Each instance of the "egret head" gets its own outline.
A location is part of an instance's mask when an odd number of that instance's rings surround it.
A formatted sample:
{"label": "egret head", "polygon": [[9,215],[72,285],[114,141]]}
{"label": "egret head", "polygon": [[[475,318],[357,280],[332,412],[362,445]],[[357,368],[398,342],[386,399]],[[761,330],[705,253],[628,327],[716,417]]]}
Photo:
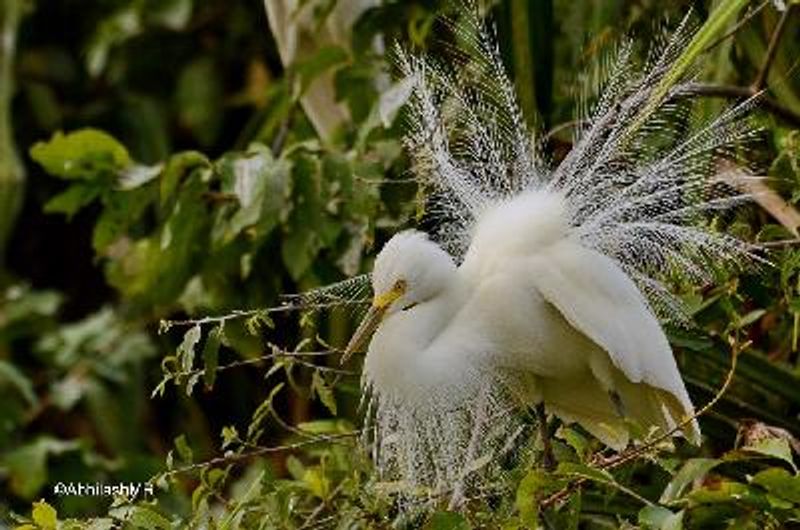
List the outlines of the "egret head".
{"label": "egret head", "polygon": [[374,298],[370,309],[348,344],[342,362],[346,361],[352,353],[362,348],[386,316],[401,310],[407,310],[436,296],[445,288],[456,270],[456,266],[449,254],[429,239],[425,233],[414,230],[406,230],[395,235],[386,244],[377,256],[372,274]]}

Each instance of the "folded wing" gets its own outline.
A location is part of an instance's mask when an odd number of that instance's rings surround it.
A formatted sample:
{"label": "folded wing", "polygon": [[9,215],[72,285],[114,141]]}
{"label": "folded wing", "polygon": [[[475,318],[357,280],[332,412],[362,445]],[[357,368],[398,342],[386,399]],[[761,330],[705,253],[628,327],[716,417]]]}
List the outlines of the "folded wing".
{"label": "folded wing", "polygon": [[[612,259],[565,238],[530,258],[530,279],[548,302],[557,308],[569,323],[605,350],[613,364],[632,383],[643,383],[661,391],[657,393],[671,423],[679,423],[695,413],[665,335],[643,296],[632,280]],[[699,444],[700,434],[698,424],[694,421],[683,431],[688,439]]]}

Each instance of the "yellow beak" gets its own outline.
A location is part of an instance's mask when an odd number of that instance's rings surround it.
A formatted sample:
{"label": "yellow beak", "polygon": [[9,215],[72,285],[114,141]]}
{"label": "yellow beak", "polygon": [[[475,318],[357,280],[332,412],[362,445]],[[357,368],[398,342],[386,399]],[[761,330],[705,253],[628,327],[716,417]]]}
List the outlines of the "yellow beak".
{"label": "yellow beak", "polygon": [[392,289],[386,292],[375,296],[372,305],[351,338],[345,350],[341,359],[341,364],[345,364],[355,352],[363,350],[368,344],[372,336],[377,329],[384,317],[386,312],[392,304],[405,293],[406,287],[404,282],[398,282]]}

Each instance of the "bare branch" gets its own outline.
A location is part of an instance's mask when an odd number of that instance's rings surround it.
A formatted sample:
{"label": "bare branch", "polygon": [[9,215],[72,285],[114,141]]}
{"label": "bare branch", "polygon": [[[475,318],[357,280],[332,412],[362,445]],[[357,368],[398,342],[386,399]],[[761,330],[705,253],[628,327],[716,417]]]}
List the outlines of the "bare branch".
{"label": "bare branch", "polygon": [[795,4],[791,2],[783,12],[771,36],[765,56],[764,60],[752,85],[752,90],[757,91],[763,89],[766,85],[769,72],[771,66],[774,61],[780,39],[785,29],[791,13]]}

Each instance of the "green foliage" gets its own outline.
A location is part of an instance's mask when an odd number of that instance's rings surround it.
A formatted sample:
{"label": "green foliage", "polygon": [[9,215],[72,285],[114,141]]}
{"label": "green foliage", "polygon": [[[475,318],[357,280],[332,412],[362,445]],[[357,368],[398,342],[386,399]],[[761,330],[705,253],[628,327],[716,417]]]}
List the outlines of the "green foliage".
{"label": "green foliage", "polygon": [[[756,206],[713,220],[719,227],[749,240],[775,245],[763,270],[722,278],[702,290],[676,284],[695,321],[691,327],[670,328],[669,336],[695,403],[709,402],[728,375],[732,348],[743,347],[730,388],[701,423],[708,440],[701,448],[662,442],[620,466],[611,466],[599,443],[577,427],[560,425],[554,444],[560,466],[551,473],[539,468],[536,451],[509,462],[503,485],[467,500],[463,513],[453,512],[446,499],[433,499],[433,510],[399,509],[397,497],[409,487],[377,477],[359,442],[358,376],[339,366],[336,352],[346,341],[356,314],[344,310],[296,313],[278,297],[339,280],[369,269],[364,257],[390,234],[413,219],[425,226],[424,191],[409,183],[401,145],[404,86],[387,78],[388,60],[372,46],[377,37],[440,53],[454,37],[433,23],[438,14],[455,11],[436,2],[386,2],[362,15],[354,32],[341,42],[325,42],[294,64],[282,67],[257,2],[116,0],[112,2],[38,2],[23,24],[15,74],[18,91],[13,124],[32,184],[10,255],[11,266],[0,274],[0,519],[21,528],[449,528],[784,528],[800,522],[800,479],[796,459],[800,397],[800,250],[782,242],[795,236]],[[504,56],[516,71],[525,104],[546,125],[571,120],[576,72],[597,61],[623,31],[650,39],[653,25],[667,15],[678,21],[687,3],[615,2],[536,1],[526,5],[489,1],[499,19]],[[674,69],[678,77],[695,58],[702,78],[747,87],[760,68],[778,15],[769,4],[738,28],[734,19],[747,2],[694,2],[705,24]],[[791,206],[800,203],[800,136],[785,121],[765,112],[757,114],[766,134],[757,151],[741,154],[768,171],[768,182]],[[797,17],[790,19],[767,80],[776,103],[797,113],[800,90],[788,71],[799,52]],[[350,117],[331,138],[318,138],[301,103],[317,81],[327,78]],[[52,486],[69,481],[92,483],[148,482],[156,492],[140,499],[56,496]],[[315,30],[299,39],[310,46],[325,33],[334,2],[307,0]],[[569,146],[568,129],[554,128],[546,149],[556,161]],[[721,107],[718,101],[703,100],[697,113],[708,115]],[[68,239],[66,256],[46,253]],[[0,187],[0,205],[18,200]]]}

